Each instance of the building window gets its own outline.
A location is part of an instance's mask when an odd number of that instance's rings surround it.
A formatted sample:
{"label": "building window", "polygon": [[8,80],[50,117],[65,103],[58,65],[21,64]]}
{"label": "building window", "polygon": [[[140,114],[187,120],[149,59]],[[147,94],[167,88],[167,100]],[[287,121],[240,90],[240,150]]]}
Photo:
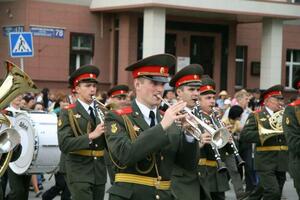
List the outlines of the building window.
{"label": "building window", "polygon": [[245,85],[246,79],[245,81],[246,73],[246,57],[247,47],[245,46],[237,46],[236,51],[236,57],[235,62],[236,60],[235,80],[235,85],[236,89],[239,89],[244,87]]}
{"label": "building window", "polygon": [[93,57],[94,53],[94,35],[92,34],[72,33],[71,33],[70,37],[71,41],[70,44],[71,48],[70,49],[70,56],[69,75],[81,66],[85,64],[91,64],[92,62]]}
{"label": "building window", "polygon": [[286,87],[291,88],[292,88],[292,83],[295,73],[297,69],[300,69],[300,50],[293,50],[289,49],[287,50],[286,59],[286,81],[285,83]]}
{"label": "building window", "polygon": [[300,0],[291,0],[292,3],[300,3]]}

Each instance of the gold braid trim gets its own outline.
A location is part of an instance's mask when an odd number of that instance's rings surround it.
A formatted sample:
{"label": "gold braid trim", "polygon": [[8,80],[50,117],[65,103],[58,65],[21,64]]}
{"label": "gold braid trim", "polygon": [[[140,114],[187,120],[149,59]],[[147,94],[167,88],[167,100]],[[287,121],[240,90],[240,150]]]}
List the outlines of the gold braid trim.
{"label": "gold braid trim", "polygon": [[[137,137],[137,134],[132,123],[127,115],[122,115],[122,117],[124,121],[127,132],[128,131],[131,141],[135,141]],[[136,171],[142,174],[148,174],[153,168],[156,163],[155,155],[153,152],[151,155],[147,156],[147,160],[151,161],[151,163],[148,169],[144,170],[141,170],[138,165],[138,162],[135,166]]]}
{"label": "gold braid trim", "polygon": [[134,127],[132,123],[127,115],[122,115],[122,117],[124,121],[126,130],[130,133],[129,134],[131,141],[135,141],[137,137],[136,130],[135,132]]}

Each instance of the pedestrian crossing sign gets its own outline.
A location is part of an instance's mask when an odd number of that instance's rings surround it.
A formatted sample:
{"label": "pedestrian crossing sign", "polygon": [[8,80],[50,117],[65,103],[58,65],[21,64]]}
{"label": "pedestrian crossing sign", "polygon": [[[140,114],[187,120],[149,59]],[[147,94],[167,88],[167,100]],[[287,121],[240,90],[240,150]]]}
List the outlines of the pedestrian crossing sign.
{"label": "pedestrian crossing sign", "polygon": [[33,46],[32,33],[30,32],[12,32],[9,34],[10,50],[10,56],[13,57],[32,57],[34,52]]}

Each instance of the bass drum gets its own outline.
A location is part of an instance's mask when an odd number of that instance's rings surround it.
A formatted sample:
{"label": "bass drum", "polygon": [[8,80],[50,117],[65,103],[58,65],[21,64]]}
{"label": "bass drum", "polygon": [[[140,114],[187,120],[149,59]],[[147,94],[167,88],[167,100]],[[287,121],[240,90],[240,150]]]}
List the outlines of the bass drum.
{"label": "bass drum", "polygon": [[21,138],[22,151],[20,157],[16,161],[9,164],[10,168],[17,174],[23,174],[50,173],[54,171],[57,167],[59,163],[60,155],[60,151],[58,147],[57,130],[57,118],[56,114],[52,113],[40,112],[31,112],[27,113],[20,113],[16,115],[14,122],[14,128],[20,133]]}

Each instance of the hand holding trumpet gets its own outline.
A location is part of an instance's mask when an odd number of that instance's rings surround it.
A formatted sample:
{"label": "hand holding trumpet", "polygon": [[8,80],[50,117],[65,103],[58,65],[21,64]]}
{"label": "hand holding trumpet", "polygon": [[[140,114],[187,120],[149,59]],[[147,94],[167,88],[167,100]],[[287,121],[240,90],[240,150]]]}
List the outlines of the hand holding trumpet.
{"label": "hand holding trumpet", "polygon": [[182,114],[182,110],[186,107],[186,102],[180,101],[172,105],[167,109],[161,122],[161,124],[164,130],[168,129],[172,124],[174,121],[179,120],[186,117],[188,115],[186,114]]}

